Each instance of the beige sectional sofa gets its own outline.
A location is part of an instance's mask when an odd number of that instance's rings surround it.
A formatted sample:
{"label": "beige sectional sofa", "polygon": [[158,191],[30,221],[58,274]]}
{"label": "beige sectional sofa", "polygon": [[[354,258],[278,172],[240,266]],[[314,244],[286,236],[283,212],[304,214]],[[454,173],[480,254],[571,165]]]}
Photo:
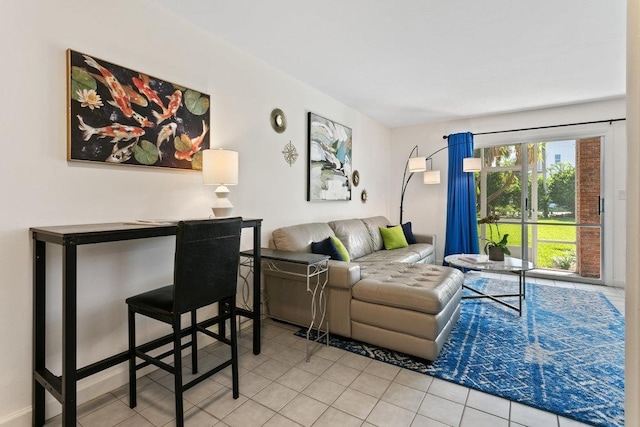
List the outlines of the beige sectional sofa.
{"label": "beige sectional sofa", "polygon": [[[385,250],[379,228],[390,224],[386,217],[377,217],[331,221],[327,223],[306,223],[273,230],[270,247],[281,250],[311,252],[311,244],[335,235],[344,244],[351,258],[350,262],[330,260],[328,275],[328,306],[329,328],[332,333],[431,360],[435,360],[459,315],[463,276],[461,272],[449,267],[435,266],[435,236],[415,234],[417,243],[401,249]],[[265,312],[268,316],[296,324],[308,326],[311,319],[311,297],[302,278],[282,271],[271,271],[263,269]]]}

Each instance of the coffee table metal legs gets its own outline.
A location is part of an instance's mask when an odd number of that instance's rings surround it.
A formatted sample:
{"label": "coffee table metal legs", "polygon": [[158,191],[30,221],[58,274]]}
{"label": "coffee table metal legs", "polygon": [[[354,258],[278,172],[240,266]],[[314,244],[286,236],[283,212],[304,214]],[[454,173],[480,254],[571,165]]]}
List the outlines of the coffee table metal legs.
{"label": "coffee table metal legs", "polygon": [[[463,284],[463,288],[467,289],[475,293],[476,295],[463,296],[462,299],[489,299],[518,312],[521,317],[522,313],[522,300],[526,298],[526,278],[525,271],[515,272],[518,276],[518,293],[514,294],[488,294],[469,286]],[[513,305],[501,299],[508,297],[518,297],[518,305]]]}

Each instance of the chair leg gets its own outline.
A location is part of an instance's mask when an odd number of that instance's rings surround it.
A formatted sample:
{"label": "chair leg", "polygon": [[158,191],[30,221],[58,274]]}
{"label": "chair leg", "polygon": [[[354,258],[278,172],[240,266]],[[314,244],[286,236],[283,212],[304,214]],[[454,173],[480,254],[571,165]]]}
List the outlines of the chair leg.
{"label": "chair leg", "polygon": [[191,335],[192,349],[191,355],[192,357],[192,373],[197,375],[198,369],[197,346],[197,327],[196,329],[197,323],[196,310],[192,310],[191,313],[192,337]]}
{"label": "chair leg", "polygon": [[177,314],[177,320],[174,321],[173,329],[174,341],[174,380],[175,404],[176,426],[180,427],[184,426],[183,400],[182,377],[181,354],[181,337],[180,316]]}
{"label": "chair leg", "polygon": [[137,404],[136,377],[136,357],[135,350],[136,352],[135,337],[135,312],[129,307],[128,313],[129,357],[129,394],[130,408],[135,408]]}
{"label": "chair leg", "polygon": [[239,397],[239,381],[238,356],[237,339],[236,316],[236,310],[235,299],[233,298],[229,300],[229,306],[231,318],[230,319],[230,323],[232,363],[232,376],[233,398],[236,399]]}

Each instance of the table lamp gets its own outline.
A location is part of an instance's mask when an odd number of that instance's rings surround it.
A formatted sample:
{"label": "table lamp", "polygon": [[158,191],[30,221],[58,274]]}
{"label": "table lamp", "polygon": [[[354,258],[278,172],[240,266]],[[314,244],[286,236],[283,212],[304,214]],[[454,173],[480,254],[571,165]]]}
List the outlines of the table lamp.
{"label": "table lamp", "polygon": [[238,152],[230,150],[220,149],[209,149],[203,151],[203,167],[202,169],[203,183],[210,185],[218,185],[215,191],[217,197],[213,204],[212,209],[215,217],[225,217],[230,216],[233,208],[232,204],[228,198],[230,192],[227,186],[238,184]]}

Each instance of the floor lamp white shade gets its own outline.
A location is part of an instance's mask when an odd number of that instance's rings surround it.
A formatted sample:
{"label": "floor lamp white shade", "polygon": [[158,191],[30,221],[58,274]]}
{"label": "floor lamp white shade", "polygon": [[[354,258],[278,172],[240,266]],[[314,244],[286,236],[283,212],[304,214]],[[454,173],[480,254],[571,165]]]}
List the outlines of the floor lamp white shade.
{"label": "floor lamp white shade", "polygon": [[481,158],[473,157],[463,158],[463,171],[466,172],[480,172],[481,170]]}
{"label": "floor lamp white shade", "polygon": [[408,159],[408,166],[409,172],[413,173],[418,172],[422,172],[426,170],[426,158],[424,157],[413,157]]}
{"label": "floor lamp white shade", "polygon": [[425,171],[423,175],[423,183],[426,184],[439,184],[440,182],[440,171],[438,170],[432,170],[430,171]]}
{"label": "floor lamp white shade", "polygon": [[203,170],[202,168],[203,183],[210,185],[218,185],[215,191],[217,197],[213,204],[212,209],[215,217],[225,217],[230,216],[233,209],[233,205],[228,198],[230,191],[227,186],[238,184],[238,152],[230,150],[220,149],[203,150]]}

